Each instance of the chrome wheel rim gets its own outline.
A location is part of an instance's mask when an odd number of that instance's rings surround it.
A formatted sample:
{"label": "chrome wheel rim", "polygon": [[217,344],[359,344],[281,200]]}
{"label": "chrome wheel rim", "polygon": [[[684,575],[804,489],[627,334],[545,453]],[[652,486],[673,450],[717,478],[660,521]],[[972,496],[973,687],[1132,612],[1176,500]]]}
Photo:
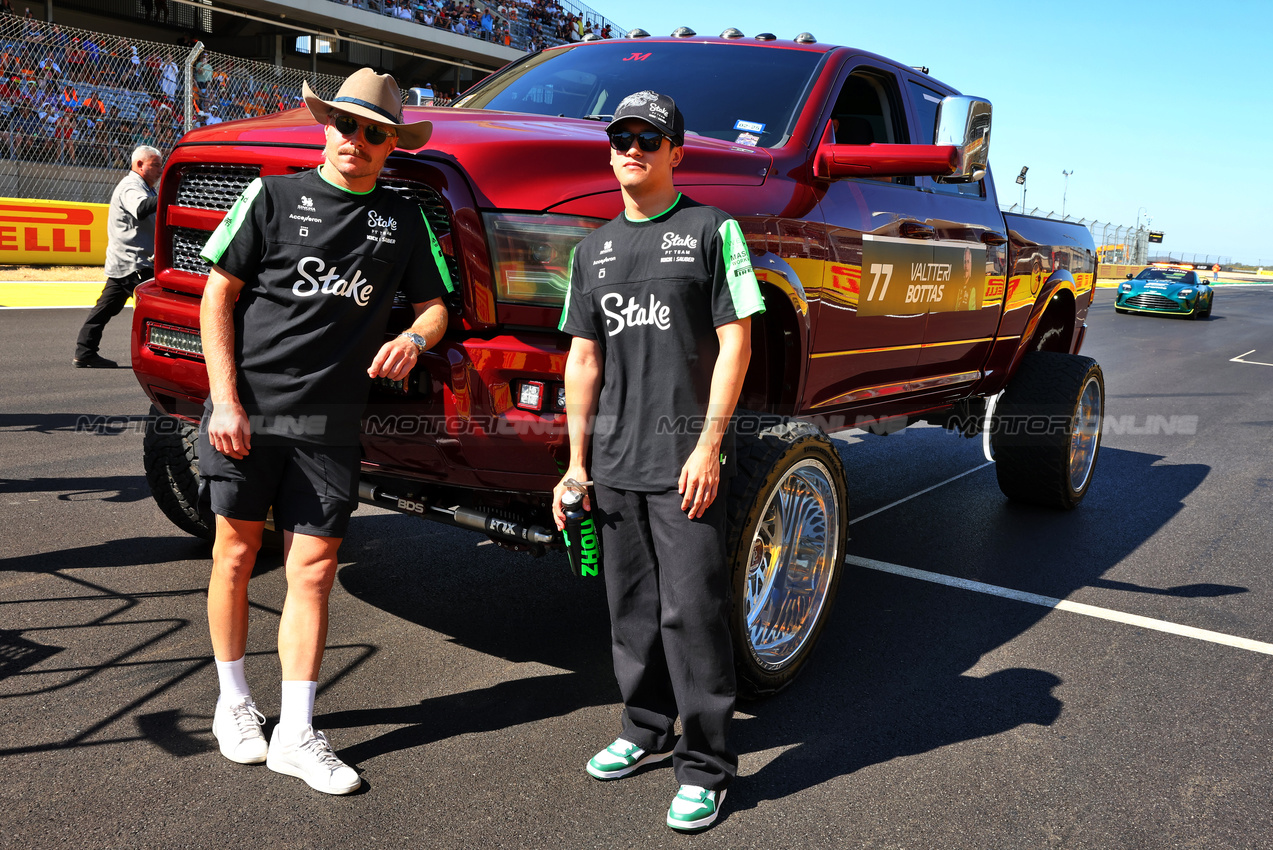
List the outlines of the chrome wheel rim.
{"label": "chrome wheel rim", "polygon": [[1089,479],[1098,450],[1102,423],[1103,405],[1099,384],[1095,377],[1091,377],[1085,385],[1075,411],[1070,446],[1070,459],[1069,466],[1071,487],[1076,492],[1081,491]]}
{"label": "chrome wheel rim", "polygon": [[771,492],[752,538],[745,586],[746,602],[746,631],[750,650],[760,667],[774,672],[790,664],[798,656],[819,622],[837,566],[840,516],[839,496],[826,465],[808,458],[791,467],[777,487]]}

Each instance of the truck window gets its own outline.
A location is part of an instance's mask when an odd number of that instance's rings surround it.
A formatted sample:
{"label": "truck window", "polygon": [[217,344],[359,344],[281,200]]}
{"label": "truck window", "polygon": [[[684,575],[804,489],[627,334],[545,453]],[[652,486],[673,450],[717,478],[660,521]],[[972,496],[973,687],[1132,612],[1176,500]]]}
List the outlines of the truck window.
{"label": "truck window", "polygon": [[[837,98],[832,111],[833,133],[837,144],[862,145],[876,143],[904,144],[909,142],[902,101],[895,78],[879,69],[860,69],[853,71],[846,80]],[[914,185],[914,179],[907,177],[871,178],[886,182]]]}
{"label": "truck window", "polygon": [[453,106],[608,121],[624,96],[647,89],[673,96],[685,117],[687,133],[751,147],[778,147],[785,143],[811,85],[828,53],[740,44],[654,43],[645,46],[627,42],[588,43],[542,51],[507,71],[487,78],[459,99]]}
{"label": "truck window", "polygon": [[[909,81],[910,90],[919,119],[919,137],[916,144],[933,144],[935,135],[938,107],[942,100],[943,95],[913,81]],[[981,182],[955,184],[938,182],[929,178],[923,178],[925,187],[937,192],[972,197],[984,197],[984,192]]]}

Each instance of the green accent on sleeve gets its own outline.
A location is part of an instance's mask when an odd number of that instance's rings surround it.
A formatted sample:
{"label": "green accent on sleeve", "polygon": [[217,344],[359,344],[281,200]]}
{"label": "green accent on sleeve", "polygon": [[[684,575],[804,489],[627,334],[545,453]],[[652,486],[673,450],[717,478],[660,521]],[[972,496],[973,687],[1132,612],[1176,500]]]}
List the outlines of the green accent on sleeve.
{"label": "green accent on sleeve", "polygon": [[203,259],[214,265],[218,264],[246,218],[255,199],[262,187],[261,178],[255,178],[239,197],[208,240],[200,254]]}
{"label": "green accent on sleeve", "polygon": [[440,276],[444,286],[448,293],[455,292],[454,285],[447,263],[429,223],[423,209],[421,209],[421,214],[425,224],[430,243],[431,251]]}
{"label": "green accent on sleeve", "polygon": [[571,299],[571,289],[573,281],[573,275],[575,255],[577,248],[577,244],[572,247],[567,270],[567,288],[563,305],[561,316],[559,321],[558,330],[563,330],[567,320],[568,312]]}
{"label": "green accent on sleeve", "polygon": [[736,220],[729,219],[722,223],[718,230],[721,241],[722,258],[725,264],[726,282],[728,286],[737,318],[742,318],[765,310],[764,302],[751,264],[749,250],[740,226]]}

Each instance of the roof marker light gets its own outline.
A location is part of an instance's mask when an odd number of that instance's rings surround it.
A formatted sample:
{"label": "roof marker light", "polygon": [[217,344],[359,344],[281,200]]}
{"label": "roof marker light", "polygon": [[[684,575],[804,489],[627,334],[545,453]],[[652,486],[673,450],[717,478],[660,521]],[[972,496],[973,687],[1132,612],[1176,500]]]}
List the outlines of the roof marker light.
{"label": "roof marker light", "polygon": [[671,37],[684,38],[692,37],[696,35],[696,32],[688,27],[683,26],[679,27],[671,33]]}
{"label": "roof marker light", "polygon": [[731,39],[744,37],[744,34],[738,29],[734,27],[728,27],[720,35],[721,38],[729,38]]}
{"label": "roof marker light", "polygon": [[765,33],[756,34],[755,39],[759,41],[769,41],[776,40],[777,36],[772,33],[765,32]]}
{"label": "roof marker light", "polygon": [[633,39],[650,37],[649,33],[643,29],[639,28],[634,28],[627,33],[627,37]]}
{"label": "roof marker light", "polygon": [[806,44],[812,44],[817,43],[817,39],[809,32],[802,32],[793,40],[797,43]]}

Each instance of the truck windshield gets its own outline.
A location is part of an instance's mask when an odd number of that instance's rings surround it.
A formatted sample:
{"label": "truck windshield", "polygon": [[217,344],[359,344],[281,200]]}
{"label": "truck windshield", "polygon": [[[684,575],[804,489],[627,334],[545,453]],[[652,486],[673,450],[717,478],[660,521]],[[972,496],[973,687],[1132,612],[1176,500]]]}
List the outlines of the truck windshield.
{"label": "truck windshield", "polygon": [[685,116],[687,133],[751,146],[776,147],[785,143],[792,116],[801,105],[809,82],[826,54],[812,51],[746,45],[699,43],[655,43],[644,45],[629,43],[582,44],[562,49],[547,50],[489,79],[455,103],[455,107],[497,110],[609,121],[619,102],[629,94],[649,89],[672,97]]}

